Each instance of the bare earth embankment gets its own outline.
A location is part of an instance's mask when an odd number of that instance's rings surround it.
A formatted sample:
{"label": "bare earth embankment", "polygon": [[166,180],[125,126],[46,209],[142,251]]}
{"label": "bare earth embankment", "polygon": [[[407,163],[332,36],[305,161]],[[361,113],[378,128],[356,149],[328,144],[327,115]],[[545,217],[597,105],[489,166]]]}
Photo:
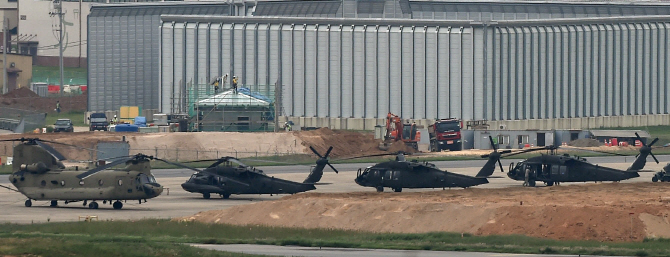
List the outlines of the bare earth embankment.
{"label": "bare earth embankment", "polygon": [[241,225],[254,224],[307,228],[331,228],[380,232],[413,233],[440,231],[471,233],[477,235],[508,234],[522,234],[535,237],[569,240],[639,241],[647,237],[661,237],[670,238],[670,184],[660,183],[610,183],[590,184],[564,185],[551,187],[523,188],[444,190],[430,192],[384,193],[365,192],[332,194],[316,193],[307,193],[288,196],[276,201],[271,201],[233,207],[228,209],[203,212],[178,219],[214,223],[224,223]]}

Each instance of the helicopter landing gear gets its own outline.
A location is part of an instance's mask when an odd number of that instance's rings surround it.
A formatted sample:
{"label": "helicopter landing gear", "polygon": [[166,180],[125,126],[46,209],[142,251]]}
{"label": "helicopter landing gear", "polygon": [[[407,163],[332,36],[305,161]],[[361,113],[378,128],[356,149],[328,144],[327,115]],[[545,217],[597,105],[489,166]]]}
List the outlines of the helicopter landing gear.
{"label": "helicopter landing gear", "polygon": [[119,210],[117,209],[121,209],[123,207],[123,203],[119,201],[117,201],[113,203],[113,208]]}
{"label": "helicopter landing gear", "polygon": [[231,194],[229,193],[225,193],[221,194],[221,197],[224,199],[229,199],[229,198]]}
{"label": "helicopter landing gear", "polygon": [[210,199],[210,193],[203,193],[203,198],[206,199]]}
{"label": "helicopter landing gear", "polygon": [[547,181],[549,182],[545,182],[546,186],[553,186],[554,184],[554,182],[552,181]]}
{"label": "helicopter landing gear", "polygon": [[32,205],[32,201],[29,199],[25,201],[25,206],[27,207],[31,207]]}
{"label": "helicopter landing gear", "polygon": [[658,182],[659,181],[657,177],[655,176],[653,177],[652,178],[652,182]]}
{"label": "helicopter landing gear", "polygon": [[533,180],[528,180],[528,181],[523,183],[523,186],[526,187],[534,187],[536,186],[536,182]]}
{"label": "helicopter landing gear", "polygon": [[396,192],[402,192],[402,188],[400,187],[398,188],[394,188],[393,191]]}
{"label": "helicopter landing gear", "polygon": [[58,202],[56,200],[52,200],[50,203],[50,207],[56,207],[58,206]]}
{"label": "helicopter landing gear", "polygon": [[88,209],[98,209],[99,206],[97,202],[93,202],[89,203],[88,207],[90,208]]}
{"label": "helicopter landing gear", "polygon": [[384,190],[385,189],[381,186],[377,186],[379,187],[376,187],[376,191],[379,192],[383,192]]}

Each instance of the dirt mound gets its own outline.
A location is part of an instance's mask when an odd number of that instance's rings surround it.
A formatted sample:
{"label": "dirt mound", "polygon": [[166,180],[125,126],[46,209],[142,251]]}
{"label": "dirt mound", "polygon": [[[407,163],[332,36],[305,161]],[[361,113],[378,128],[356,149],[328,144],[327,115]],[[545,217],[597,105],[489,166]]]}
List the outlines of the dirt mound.
{"label": "dirt mound", "polygon": [[[531,188],[483,189],[479,188],[409,193],[341,193],[337,194],[305,193],[285,197],[275,201],[238,206],[224,210],[202,212],[189,217],[184,217],[176,220],[191,220],[209,223],[248,224],[311,228],[331,228],[379,232],[418,233],[438,231],[463,232],[479,235],[506,234],[524,234],[529,236],[565,240],[639,241],[647,237],[668,236],[670,229],[670,199],[667,195],[670,185],[658,183],[607,183]],[[631,217],[634,223],[631,231]]]}
{"label": "dirt mound", "polygon": [[417,151],[407,146],[402,142],[394,142],[390,147],[388,151],[383,151],[378,148],[382,140],[374,138],[374,134],[370,133],[363,133],[345,130],[332,130],[328,128],[320,128],[320,129],[308,131],[298,131],[294,132],[295,136],[301,139],[306,152],[310,152],[308,148],[311,146],[321,153],[325,153],[330,146],[333,146],[330,156],[339,158],[361,156],[366,155],[388,153],[394,153],[401,151],[412,153]]}
{"label": "dirt mound", "polygon": [[51,97],[41,97],[29,89],[24,87],[22,87],[11,91],[4,95],[0,96],[0,106],[46,113],[55,113],[56,102],[60,102],[61,108],[61,112],[67,112],[72,111],[83,112],[87,110],[87,94],[86,92],[80,95],[73,96]]}
{"label": "dirt mound", "polygon": [[570,146],[577,147],[598,147],[603,145],[604,144],[595,139],[585,138],[581,139],[579,139],[571,141],[567,144]]}
{"label": "dirt mound", "polygon": [[39,97],[39,95],[29,89],[25,87],[20,87],[20,88],[12,90],[7,93],[2,95],[1,97],[4,98],[14,98],[33,97]]}

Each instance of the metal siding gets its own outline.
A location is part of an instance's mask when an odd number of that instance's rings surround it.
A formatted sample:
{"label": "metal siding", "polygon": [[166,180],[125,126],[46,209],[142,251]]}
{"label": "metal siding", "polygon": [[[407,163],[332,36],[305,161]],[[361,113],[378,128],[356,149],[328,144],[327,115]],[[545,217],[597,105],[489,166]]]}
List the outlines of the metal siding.
{"label": "metal siding", "polygon": [[414,38],[413,36],[415,28],[413,27],[406,27],[401,32],[401,47],[399,48],[401,52],[401,78],[402,83],[401,88],[401,98],[400,96],[401,109],[400,113],[394,113],[405,119],[409,119],[413,118],[414,98],[414,81],[413,77],[414,71],[414,55],[413,57],[414,49]]}
{"label": "metal siding", "polygon": [[329,66],[329,82],[331,89],[329,93],[329,117],[336,118],[342,117],[341,109],[342,107],[342,69],[341,42],[341,27],[336,26],[332,26],[329,31],[329,49],[326,50],[330,57]]}
{"label": "metal siding", "polygon": [[426,30],[425,47],[425,87],[425,101],[426,111],[425,116],[430,119],[434,119],[447,118],[445,117],[438,117],[437,113],[438,99],[437,76],[439,75],[438,64],[437,27],[431,27]]}
{"label": "metal siding", "polygon": [[536,63],[538,75],[538,79],[537,83],[539,88],[538,89],[539,94],[537,104],[538,102],[537,108],[539,111],[537,118],[542,119],[546,119],[548,116],[548,108],[549,104],[548,91],[548,77],[546,57],[549,51],[547,41],[547,32],[545,27],[538,27],[537,44],[537,61]]}
{"label": "metal siding", "polygon": [[395,26],[391,28],[390,36],[389,49],[394,49],[389,52],[389,65],[391,71],[389,75],[390,79],[389,88],[389,100],[390,104],[389,108],[389,112],[396,114],[400,114],[402,104],[403,74],[404,73],[402,59],[402,32],[403,28]]}
{"label": "metal siding", "polygon": [[667,67],[667,46],[668,48],[666,23],[658,23],[658,42],[655,44],[658,48],[658,84],[659,88],[658,92],[659,104],[659,114],[664,114],[668,113],[668,101],[667,96],[668,92],[667,87],[667,78],[668,74]]}
{"label": "metal siding", "polygon": [[622,41],[620,40],[621,36],[621,31],[619,28],[619,26],[613,25],[612,38],[612,44],[610,53],[613,57],[613,81],[612,88],[613,88],[611,96],[614,102],[612,115],[622,115],[623,101],[623,96],[624,92],[622,89],[623,84],[622,77],[620,70],[622,63],[621,49],[622,45],[621,46]]}
{"label": "metal siding", "polygon": [[342,94],[341,99],[342,107],[342,118],[353,118],[353,94],[352,90],[353,80],[353,53],[354,55],[353,46],[353,26],[343,26],[341,36],[341,48],[342,50],[341,55],[342,59],[341,70],[342,87],[341,90]]}
{"label": "metal siding", "polygon": [[196,51],[197,51],[196,68],[195,74],[197,79],[195,79],[199,89],[204,89],[209,87],[208,65],[208,61],[209,57],[207,44],[208,40],[207,41],[209,31],[207,23],[199,23],[197,30],[197,41],[193,43],[195,43]]}
{"label": "metal siding", "polygon": [[318,27],[316,34],[318,40],[315,44],[316,62],[316,76],[315,80],[316,90],[316,117],[329,117],[329,100],[328,102],[331,87],[329,77],[330,54],[329,49],[329,33],[328,31],[330,26],[326,25],[322,25]]}
{"label": "metal siding", "polygon": [[161,66],[161,78],[160,85],[161,93],[160,91],[162,102],[159,111],[163,113],[168,113],[170,107],[169,96],[171,96],[170,90],[172,87],[173,81],[174,67],[173,63],[175,51],[173,41],[173,27],[172,23],[164,23],[161,28],[162,32],[161,39],[161,56],[160,60]]}
{"label": "metal siding", "polygon": [[582,37],[582,53],[581,55],[583,59],[582,69],[582,80],[579,82],[582,84],[583,94],[582,98],[584,103],[583,112],[583,116],[588,117],[592,116],[593,110],[592,80],[592,70],[591,70],[593,50],[592,49],[592,40],[593,34],[589,25],[582,25],[581,28],[583,32]]}
{"label": "metal siding", "polygon": [[174,27],[173,35],[174,55],[173,61],[174,71],[173,76],[170,87],[170,94],[168,99],[169,103],[168,107],[169,113],[179,113],[180,108],[179,101],[181,96],[181,92],[180,88],[186,83],[184,77],[186,73],[186,68],[184,64],[185,60],[185,56],[184,32],[185,28],[184,24],[177,23]]}
{"label": "metal siding", "polygon": [[244,24],[241,30],[242,38],[236,38],[236,41],[241,41],[243,44],[241,48],[236,48],[237,54],[241,54],[239,59],[241,62],[235,65],[241,67],[242,69],[238,76],[240,86],[245,85],[248,87],[248,85],[254,85],[257,78],[257,64],[256,60],[257,56],[257,50],[256,46],[257,42],[256,31],[259,24]]}
{"label": "metal siding", "polygon": [[220,24],[212,24],[209,28],[209,60],[209,69],[207,75],[208,79],[207,83],[212,82],[215,77],[223,76],[225,73],[221,70],[220,55],[221,55],[220,48],[221,44],[220,39]]}
{"label": "metal siding", "polygon": [[561,107],[560,114],[559,118],[569,118],[569,109],[572,104],[570,101],[570,96],[572,93],[569,86],[570,73],[569,66],[570,62],[569,57],[572,51],[569,46],[569,33],[568,28],[562,25],[557,27],[560,31],[560,46],[559,50],[560,62],[560,69],[559,71],[561,75],[560,86],[560,97]]}
{"label": "metal siding", "polygon": [[539,36],[538,28],[534,26],[530,27],[528,32],[530,39],[527,39],[529,46],[529,52],[527,56],[529,60],[528,65],[527,85],[529,86],[530,90],[529,96],[530,100],[530,104],[529,119],[538,119],[539,117],[540,111],[542,104],[539,104],[542,97],[539,90],[540,89],[539,78],[540,75],[538,61],[540,60],[539,57],[538,36]]}
{"label": "metal siding", "polygon": [[425,80],[426,70],[426,27],[415,27],[413,35],[413,54],[414,71],[412,74],[414,87],[413,88],[413,111],[411,117],[414,119],[422,119],[426,118],[425,113],[426,109],[426,84]]}
{"label": "metal siding", "polygon": [[475,115],[474,112],[474,106],[475,102],[473,77],[476,75],[473,72],[474,58],[473,49],[474,45],[473,35],[474,33],[472,27],[464,27],[461,32],[460,37],[461,51],[460,60],[462,69],[460,85],[461,91],[461,111],[457,117],[466,120],[473,120]]}
{"label": "metal siding", "polygon": [[353,75],[353,81],[352,85],[353,91],[353,118],[365,118],[366,98],[365,92],[367,84],[365,79],[366,65],[365,61],[366,57],[365,40],[365,34],[366,26],[359,25],[354,27],[353,40],[353,57],[352,55],[353,65],[351,67]]}
{"label": "metal siding", "polygon": [[499,63],[501,67],[499,71],[500,77],[501,93],[499,94],[501,103],[500,107],[502,111],[499,119],[504,120],[513,119],[512,114],[511,116],[512,105],[510,89],[511,87],[511,74],[512,72],[510,62],[512,57],[510,51],[510,43],[512,36],[510,33],[509,28],[503,27],[501,30],[500,44],[501,44],[499,53],[500,59]]}
{"label": "metal siding", "polygon": [[288,116],[300,116],[295,114],[294,109],[295,104],[294,101],[294,70],[290,67],[294,67],[293,48],[294,43],[293,32],[294,25],[286,25],[282,27],[280,45],[281,63],[280,68],[282,69],[281,78],[283,87],[282,91],[282,101],[283,112]]}
{"label": "metal siding", "polygon": [[437,63],[437,112],[438,118],[446,118],[450,117],[450,93],[449,89],[450,83],[450,57],[451,53],[449,45],[449,34],[452,28],[450,27],[441,27],[437,33],[437,57],[436,55]]}
{"label": "metal siding", "polygon": [[581,55],[581,48],[576,46],[579,39],[581,33],[576,30],[574,26],[568,26],[569,41],[567,45],[571,51],[569,51],[568,62],[569,75],[568,86],[568,91],[570,95],[568,99],[569,102],[568,107],[568,117],[572,118],[576,117],[580,117],[581,110],[583,102],[581,100],[581,82],[579,86],[577,80],[581,77],[578,71],[580,61],[577,57]]}
{"label": "metal siding", "polygon": [[231,59],[235,57],[231,54],[232,50],[232,46],[233,24],[222,24],[219,30],[219,36],[218,40],[219,44],[219,56],[217,56],[220,61],[219,65],[220,65],[220,75],[230,74],[228,80],[229,86],[232,82],[232,78],[235,74],[233,73],[231,63]]}
{"label": "metal siding", "polygon": [[391,105],[390,96],[390,64],[389,60],[391,51],[393,51],[390,47],[390,26],[380,26],[378,32],[378,41],[376,47],[378,68],[377,66],[378,80],[378,85],[377,86],[378,90],[377,97],[378,101],[377,112],[377,118],[383,118],[390,110],[390,103]]}
{"label": "metal siding", "polygon": [[557,99],[556,90],[558,86],[557,83],[557,72],[555,71],[557,58],[556,57],[557,48],[556,45],[556,32],[554,28],[548,25],[546,28],[547,29],[546,38],[547,38],[546,45],[547,52],[546,53],[545,70],[547,74],[546,85],[547,96],[546,99],[547,113],[546,118],[550,119],[557,117]]}
{"label": "metal siding", "polygon": [[305,114],[305,103],[306,83],[305,79],[306,65],[305,60],[306,56],[305,47],[305,25],[296,25],[292,32],[293,42],[291,53],[293,60],[293,83],[293,108],[294,116],[299,116],[303,117]]}
{"label": "metal siding", "polygon": [[382,118],[386,115],[378,116],[378,77],[379,79],[378,68],[379,64],[378,59],[378,27],[374,26],[367,26],[364,35],[365,52],[364,71],[365,88],[364,97],[365,95],[364,104],[365,108],[364,118]]}
{"label": "metal siding", "polygon": [[316,28],[314,25],[306,25],[304,32],[304,73],[302,75],[304,83],[304,117],[316,117],[317,99],[317,80],[318,66],[319,64],[316,59],[318,54],[318,46]]}
{"label": "metal siding", "polygon": [[185,54],[184,58],[185,62],[185,73],[183,85],[184,83],[188,88],[180,88],[178,96],[179,96],[179,113],[187,113],[188,108],[185,104],[185,100],[188,95],[187,93],[190,87],[194,88],[198,81],[195,81],[197,55],[196,54],[197,42],[196,33],[197,33],[196,29],[197,23],[186,23],[185,43]]}
{"label": "metal siding", "polygon": [[647,70],[649,75],[650,92],[649,90],[651,100],[649,106],[649,114],[661,114],[659,111],[659,102],[658,69],[658,47],[657,49],[658,41],[658,28],[656,23],[648,24],[650,30],[648,34],[648,38],[646,40],[648,43],[649,62]]}
{"label": "metal siding", "polygon": [[462,76],[464,72],[462,65],[462,51],[463,47],[462,40],[462,27],[460,28],[452,28],[451,32],[449,35],[449,46],[450,50],[449,63],[450,78],[449,93],[450,111],[449,113],[450,117],[462,117],[462,101],[463,97],[462,86]]}

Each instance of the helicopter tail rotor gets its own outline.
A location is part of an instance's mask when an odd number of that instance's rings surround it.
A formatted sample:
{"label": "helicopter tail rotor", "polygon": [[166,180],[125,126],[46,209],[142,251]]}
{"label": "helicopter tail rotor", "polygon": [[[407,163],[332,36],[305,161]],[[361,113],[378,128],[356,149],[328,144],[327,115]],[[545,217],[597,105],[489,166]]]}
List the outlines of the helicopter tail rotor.
{"label": "helicopter tail rotor", "polygon": [[642,170],[646,164],[646,160],[649,155],[651,155],[655,162],[658,163],[660,162],[658,160],[652,152],[652,147],[658,140],[658,138],[655,138],[652,142],[648,144],[644,143],[644,142],[637,132],[635,133],[637,140],[638,140],[642,143],[642,147],[640,147],[639,152],[636,156],[636,158],[629,168],[626,170],[631,171],[635,171]]}
{"label": "helicopter tail rotor", "polygon": [[329,147],[329,148],[323,156],[310,145],[310,150],[320,158],[316,162],[317,165],[312,169],[311,169],[310,173],[307,178],[302,182],[304,183],[313,184],[319,182],[323,175],[323,171],[325,166],[329,166],[335,173],[339,173],[339,171],[329,163],[329,159],[328,158],[334,146]]}

